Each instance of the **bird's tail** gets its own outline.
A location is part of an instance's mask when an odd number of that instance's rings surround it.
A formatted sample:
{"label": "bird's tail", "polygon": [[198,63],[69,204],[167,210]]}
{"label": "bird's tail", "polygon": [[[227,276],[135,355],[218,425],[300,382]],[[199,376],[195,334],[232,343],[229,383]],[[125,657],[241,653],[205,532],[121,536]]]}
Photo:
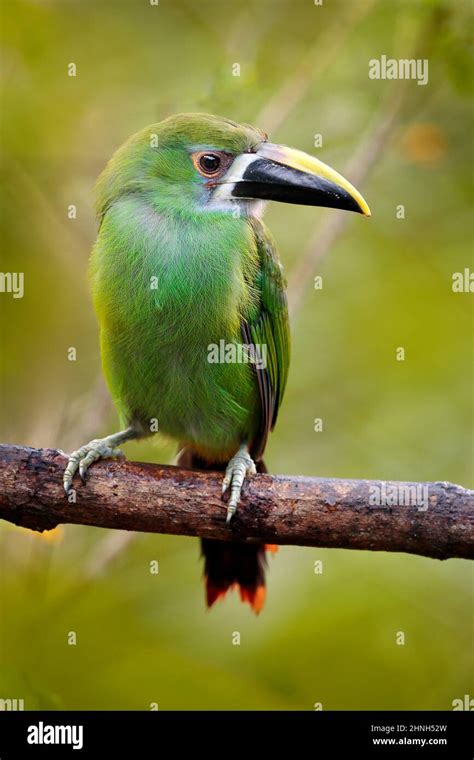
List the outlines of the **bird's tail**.
{"label": "bird's tail", "polygon": [[[261,544],[246,544],[229,541],[222,541],[211,539],[201,539],[202,554],[204,558],[204,574],[206,590],[206,603],[209,608],[218,600],[224,597],[228,591],[234,588],[238,589],[242,601],[248,603],[257,615],[264,605],[266,591],[265,584],[266,551],[277,552],[277,546]],[[187,446],[180,451],[177,462],[179,466],[190,469],[225,470],[225,465],[205,462]],[[261,461],[257,463],[257,472],[267,472],[265,464]]]}

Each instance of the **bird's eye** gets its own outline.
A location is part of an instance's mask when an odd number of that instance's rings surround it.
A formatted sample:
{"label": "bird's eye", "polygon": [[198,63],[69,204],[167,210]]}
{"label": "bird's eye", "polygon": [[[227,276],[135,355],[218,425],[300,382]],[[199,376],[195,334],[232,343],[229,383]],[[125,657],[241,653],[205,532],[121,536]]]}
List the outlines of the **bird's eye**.
{"label": "bird's eye", "polygon": [[233,156],[226,152],[222,151],[216,152],[204,151],[200,151],[191,155],[192,160],[195,168],[203,177],[210,178],[215,178],[223,174],[232,160]]}
{"label": "bird's eye", "polygon": [[217,154],[206,153],[200,157],[199,162],[199,166],[202,172],[209,175],[215,174],[219,170],[221,162],[220,158]]}

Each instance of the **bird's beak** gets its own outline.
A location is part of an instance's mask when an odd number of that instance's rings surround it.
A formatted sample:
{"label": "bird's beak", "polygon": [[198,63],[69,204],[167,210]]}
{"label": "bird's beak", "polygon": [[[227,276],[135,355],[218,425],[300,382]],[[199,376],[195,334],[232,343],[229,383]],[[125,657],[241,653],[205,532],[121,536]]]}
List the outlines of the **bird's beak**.
{"label": "bird's beak", "polygon": [[235,160],[224,180],[225,184],[232,183],[231,197],[238,199],[252,199],[273,200],[288,203],[328,207],[357,212],[367,216],[371,215],[370,209],[361,194],[340,174],[319,160],[301,151],[285,146],[262,142],[255,153],[244,154]]}

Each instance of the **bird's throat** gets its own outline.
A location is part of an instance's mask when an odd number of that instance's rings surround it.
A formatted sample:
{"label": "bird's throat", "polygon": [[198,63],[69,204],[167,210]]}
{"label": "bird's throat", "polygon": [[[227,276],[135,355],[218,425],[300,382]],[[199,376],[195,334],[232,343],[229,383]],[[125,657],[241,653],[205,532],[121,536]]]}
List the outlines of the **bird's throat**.
{"label": "bird's throat", "polygon": [[226,339],[239,332],[241,320],[252,307],[252,281],[257,271],[257,255],[248,220],[220,212],[179,214],[159,213],[138,197],[128,197],[115,204],[106,214],[95,249],[91,267],[99,319],[107,323],[118,320],[125,331],[129,330],[132,322],[153,325],[157,339],[169,340],[171,332],[175,338],[200,335],[203,341]]}

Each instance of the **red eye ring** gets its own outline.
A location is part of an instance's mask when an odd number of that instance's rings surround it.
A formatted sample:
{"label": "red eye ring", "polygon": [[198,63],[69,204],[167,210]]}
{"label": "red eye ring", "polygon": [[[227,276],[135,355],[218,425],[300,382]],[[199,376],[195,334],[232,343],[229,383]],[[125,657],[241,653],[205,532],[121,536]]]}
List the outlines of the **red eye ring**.
{"label": "red eye ring", "polygon": [[209,151],[200,151],[193,154],[191,156],[194,166],[201,176],[212,179],[221,175],[228,167],[232,159],[231,155],[222,151]]}

